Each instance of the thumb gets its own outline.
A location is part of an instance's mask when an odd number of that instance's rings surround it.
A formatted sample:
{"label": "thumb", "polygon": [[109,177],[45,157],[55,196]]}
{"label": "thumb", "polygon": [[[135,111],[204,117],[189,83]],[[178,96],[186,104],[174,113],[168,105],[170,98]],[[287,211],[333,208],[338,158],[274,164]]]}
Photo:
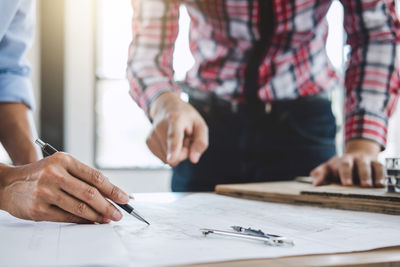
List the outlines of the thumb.
{"label": "thumb", "polygon": [[329,170],[328,165],[327,163],[323,163],[311,171],[310,175],[313,180],[313,185],[315,186],[319,186],[325,183],[329,175]]}
{"label": "thumb", "polygon": [[194,127],[192,137],[192,143],[190,147],[190,153],[189,157],[191,162],[197,164],[200,159],[201,156],[205,151],[208,147],[208,128],[206,124],[205,123],[201,123],[199,124],[195,124]]}

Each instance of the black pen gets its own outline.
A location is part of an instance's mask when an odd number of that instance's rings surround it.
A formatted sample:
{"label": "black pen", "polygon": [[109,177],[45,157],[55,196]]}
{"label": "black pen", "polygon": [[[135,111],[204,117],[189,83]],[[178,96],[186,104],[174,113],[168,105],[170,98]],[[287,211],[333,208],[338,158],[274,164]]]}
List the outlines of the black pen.
{"label": "black pen", "polygon": [[[52,155],[58,152],[54,147],[47,143],[46,143],[39,139],[38,138],[35,142],[36,144],[40,146],[43,152],[48,156]],[[128,213],[141,221],[146,223],[146,224],[150,225],[150,223],[148,222],[136,212],[135,212],[133,207],[128,204],[122,204],[114,203],[120,207]]]}

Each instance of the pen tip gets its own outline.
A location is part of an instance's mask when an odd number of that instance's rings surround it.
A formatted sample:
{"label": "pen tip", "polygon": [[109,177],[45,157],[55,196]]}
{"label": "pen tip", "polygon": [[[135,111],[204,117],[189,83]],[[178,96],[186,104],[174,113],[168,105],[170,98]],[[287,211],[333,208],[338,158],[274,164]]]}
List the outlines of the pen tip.
{"label": "pen tip", "polygon": [[148,225],[150,225],[150,223],[148,222],[141,216],[133,210],[132,211],[130,214],[141,221],[147,224]]}

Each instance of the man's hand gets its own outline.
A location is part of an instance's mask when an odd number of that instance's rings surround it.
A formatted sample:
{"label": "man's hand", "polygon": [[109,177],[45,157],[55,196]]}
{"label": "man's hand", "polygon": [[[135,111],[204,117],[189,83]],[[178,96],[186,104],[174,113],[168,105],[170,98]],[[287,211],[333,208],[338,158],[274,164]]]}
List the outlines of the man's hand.
{"label": "man's hand", "polygon": [[360,186],[365,187],[383,187],[384,169],[382,165],[377,161],[377,157],[380,151],[380,146],[376,143],[372,141],[358,139],[360,140],[351,140],[346,145],[346,151],[344,155],[340,157],[335,156],[327,162],[322,164],[313,170],[310,175],[313,179],[313,183],[317,186],[322,184],[326,181],[340,181],[342,185],[349,186],[353,186],[358,178]]}
{"label": "man's hand", "polygon": [[59,152],[42,160],[26,165],[14,167],[2,165],[0,167],[0,208],[19,218],[37,221],[47,221],[81,223],[88,223],[92,222],[107,223],[111,220],[117,221],[121,219],[122,215],[120,211],[111,204],[106,198],[110,199],[117,203],[124,204],[128,202],[129,198],[127,194],[117,187],[109,182],[107,178],[98,171],[87,166],[67,154]]}
{"label": "man's hand", "polygon": [[150,116],[153,120],[153,128],[147,140],[147,145],[152,152],[165,163],[171,166],[176,166],[181,162],[189,158],[192,163],[197,163],[208,146],[208,128],[205,122],[199,113],[190,105],[181,100],[177,94],[172,92],[167,92],[160,95],[152,104],[150,108]]}

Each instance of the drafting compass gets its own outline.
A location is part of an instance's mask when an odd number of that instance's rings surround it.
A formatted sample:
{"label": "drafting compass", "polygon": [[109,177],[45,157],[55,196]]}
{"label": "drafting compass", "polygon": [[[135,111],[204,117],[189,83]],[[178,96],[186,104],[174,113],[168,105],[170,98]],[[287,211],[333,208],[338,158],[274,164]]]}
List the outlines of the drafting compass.
{"label": "drafting compass", "polygon": [[266,234],[260,230],[255,230],[250,228],[246,228],[239,226],[232,226],[233,231],[228,231],[209,229],[200,229],[202,233],[206,236],[210,234],[214,234],[219,235],[235,237],[263,241],[266,245],[275,246],[293,246],[294,242],[291,240],[281,236],[272,234]]}

